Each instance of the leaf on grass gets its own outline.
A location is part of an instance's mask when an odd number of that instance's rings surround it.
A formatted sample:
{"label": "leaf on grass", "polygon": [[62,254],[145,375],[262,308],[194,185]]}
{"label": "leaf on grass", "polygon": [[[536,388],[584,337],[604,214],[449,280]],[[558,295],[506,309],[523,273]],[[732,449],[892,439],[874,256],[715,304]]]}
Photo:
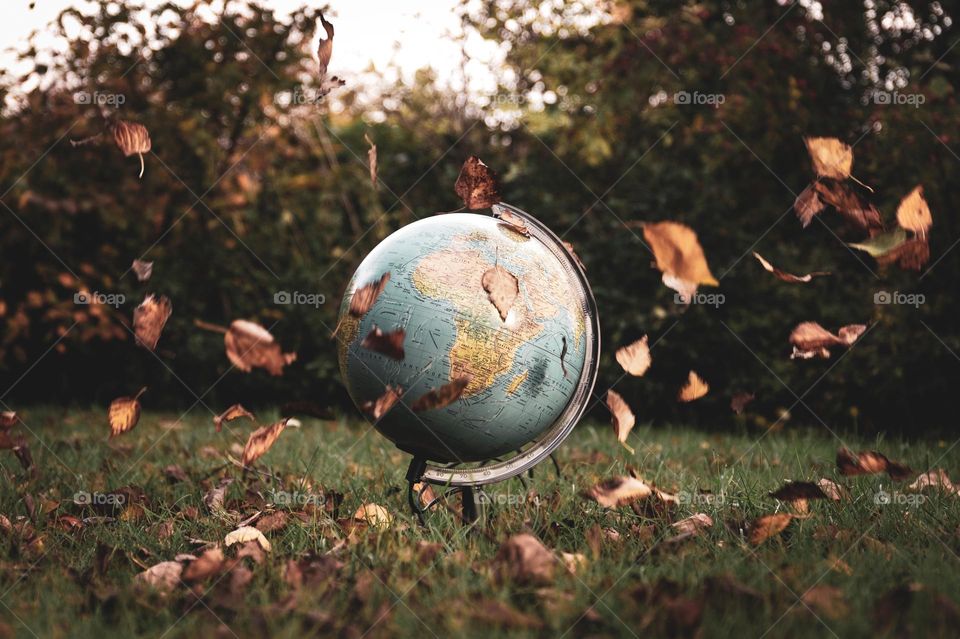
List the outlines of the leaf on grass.
{"label": "leaf on grass", "polygon": [[256,417],[239,403],[231,406],[219,415],[213,417],[213,422],[218,433],[221,432],[223,423],[232,421],[239,418],[244,417],[248,418],[252,421],[256,422]]}
{"label": "leaf on grass", "polygon": [[242,462],[245,467],[250,465],[268,451],[275,442],[291,420],[291,418],[285,418],[271,425],[260,427],[250,435],[243,450],[242,458]]}
{"label": "leaf on grass", "polygon": [[758,253],[754,252],[753,256],[760,262],[764,269],[771,273],[780,280],[791,283],[807,283],[817,276],[824,276],[829,275],[829,272],[814,272],[800,276],[785,272],[774,266]]}
{"label": "leaf on grass", "polygon": [[243,372],[249,372],[256,367],[264,368],[270,375],[277,376],[283,374],[283,368],[296,360],[296,353],[283,353],[279,344],[275,342],[274,337],[264,328],[255,322],[244,320],[235,320],[231,324],[229,329],[224,336],[224,340],[227,356],[231,363],[239,370]]}
{"label": "leaf on grass", "polygon": [[162,473],[170,483],[186,482],[189,478],[184,470],[181,466],[175,464],[171,464],[166,466],[162,469]]}
{"label": "leaf on grass", "polygon": [[787,513],[778,513],[760,517],[750,523],[748,536],[749,542],[754,545],[759,545],[768,539],[781,533],[788,526],[794,515]]}
{"label": "leaf on grass", "polygon": [[204,503],[212,512],[216,512],[224,510],[224,504],[227,490],[234,480],[231,478],[227,477],[221,479],[215,487],[207,492],[202,499]]}
{"label": "leaf on grass", "polygon": [[368,413],[374,421],[378,420],[392,408],[402,396],[403,392],[401,388],[388,385],[383,395],[375,400],[365,402],[361,407],[363,411]]}
{"label": "leaf on grass", "polygon": [[618,349],[615,354],[617,362],[621,365],[625,372],[638,377],[643,376],[650,366],[652,361],[648,344],[648,336],[644,335],[643,337],[629,345]]}
{"label": "leaf on grass", "polygon": [[377,281],[368,283],[355,291],[350,301],[349,311],[350,315],[356,318],[360,318],[370,310],[390,279],[390,272],[384,272]]}
{"label": "leaf on grass", "polygon": [[855,453],[845,448],[840,448],[837,453],[836,460],[837,466],[841,474],[849,476],[868,474],[876,474],[885,472],[893,479],[898,481],[906,479],[915,473],[908,466],[891,460],[881,453],[874,451],[862,451]]}
{"label": "leaf on grass", "polygon": [[818,481],[818,485],[827,497],[829,499],[833,501],[839,501],[847,496],[847,491],[842,486],[831,480],[826,478],[822,478]]}
{"label": "leaf on grass", "polygon": [[635,424],[635,416],[628,405],[619,394],[612,390],[608,390],[606,400],[607,406],[611,413],[613,430],[619,442],[628,450],[633,453],[633,449],[626,443],[628,436]]}
{"label": "leaf on grass", "polygon": [[794,209],[804,228],[808,226],[814,217],[821,212],[826,205],[820,198],[815,185],[811,184],[806,187],[797,197],[794,204]]}
{"label": "leaf on grass", "polygon": [[603,507],[614,508],[632,503],[660,493],[655,487],[635,477],[629,476],[622,476],[605,480],[584,492],[583,496],[594,500]]}
{"label": "leaf on grass", "polygon": [[698,535],[702,530],[712,527],[714,523],[713,519],[708,515],[704,513],[698,513],[670,524],[672,528],[677,531],[676,535],[666,540],[669,543],[675,543]]}
{"label": "leaf on grass", "polygon": [[802,603],[810,608],[816,613],[833,620],[841,619],[849,615],[849,607],[840,588],[824,584],[813,586],[804,592],[801,598]]}
{"label": "leaf on grass", "polygon": [[[507,208],[499,204],[491,204],[493,214],[499,219],[501,225],[508,229],[525,237],[531,237],[524,219]],[[564,243],[565,247],[568,244]],[[572,252],[572,245],[570,249]]]}
{"label": "leaf on grass", "polygon": [[109,424],[111,429],[111,438],[128,431],[135,427],[140,417],[141,409],[139,399],[148,388],[144,387],[133,397],[123,397],[113,400],[109,408],[108,415]]}
{"label": "leaf on grass", "polygon": [[113,125],[112,131],[115,143],[125,156],[138,155],[141,163],[140,178],[144,172],[144,161],[143,154],[150,152],[152,145],[148,130],[142,124],[120,120]]}
{"label": "leaf on grass", "polygon": [[148,294],[143,301],[134,311],[133,322],[137,345],[141,346],[149,350],[154,351],[163,329],[172,312],[172,305],[167,296]]}
{"label": "leaf on grass", "polygon": [[829,499],[828,495],[824,492],[820,485],[815,483],[803,481],[789,481],[776,491],[769,492],[770,496],[782,501],[791,501],[815,499]]}
{"label": "leaf on grass", "polygon": [[494,560],[497,574],[501,582],[511,582],[530,585],[550,585],[553,581],[557,560],[554,555],[539,539],[528,533],[522,533],[513,536],[504,541],[501,545]]}
{"label": "leaf on grass", "polygon": [[289,516],[285,510],[278,510],[260,517],[254,526],[263,533],[267,533],[282,529],[286,527],[289,520]]}
{"label": "leaf on grass", "polygon": [[738,415],[742,414],[746,406],[755,399],[755,394],[747,392],[739,392],[732,396],[730,405],[733,412]]}
{"label": "leaf on grass", "polygon": [[897,220],[900,227],[915,233],[920,237],[924,237],[932,224],[932,215],[928,204],[923,195],[923,187],[918,185],[900,202],[897,212]]}
{"label": "leaf on grass", "polygon": [[464,163],[455,185],[455,192],[461,199],[468,210],[476,210],[488,208],[501,201],[497,174],[493,171],[476,156],[470,156]]}
{"label": "leaf on grass", "polygon": [[829,348],[835,346],[850,347],[866,330],[868,326],[860,324],[852,324],[841,327],[836,335],[827,330],[817,323],[808,321],[797,325],[791,333],[789,340],[794,349],[790,359],[809,359],[813,357],[830,358]]}
{"label": "leaf on grass", "polygon": [[718,286],[719,284],[710,271],[705,255],[695,232],[687,226],[676,222],[665,221],[657,223],[644,223],[643,234],[655,257],[657,268],[667,275],[692,284]]}
{"label": "leaf on grass", "polygon": [[131,268],[134,272],[139,282],[144,282],[149,280],[152,275],[153,266],[154,262],[140,260],[140,259],[133,260]]}
{"label": "leaf on grass", "polygon": [[709,392],[709,386],[694,370],[689,371],[687,381],[678,393],[678,401],[683,402],[691,402],[703,397]]}
{"label": "leaf on grass", "polygon": [[360,505],[353,515],[353,519],[366,522],[368,525],[376,527],[385,527],[390,526],[393,520],[389,512],[383,507],[377,504],[371,503]]}
{"label": "leaf on grass", "polygon": [[206,550],[196,559],[188,563],[182,572],[181,579],[187,583],[195,583],[205,581],[214,576],[218,575],[223,569],[225,565],[225,558],[222,549],[218,546]]}
{"label": "leaf on grass", "polygon": [[517,278],[503,267],[495,266],[483,272],[481,283],[484,291],[488,293],[488,298],[498,311],[502,321],[506,320],[509,311],[519,294],[519,283]]}
{"label": "leaf on grass", "polygon": [[183,565],[177,561],[165,561],[157,564],[138,574],[134,577],[134,581],[138,584],[147,586],[156,590],[167,593],[173,591],[181,582],[181,577],[183,570]]}
{"label": "leaf on grass", "polygon": [[927,472],[918,476],[916,480],[908,486],[908,490],[915,491],[922,491],[928,488],[932,488],[940,490],[946,493],[960,494],[960,486],[954,485],[944,469],[939,468]]}
{"label": "leaf on grass", "polygon": [[430,390],[415,401],[411,407],[413,411],[417,412],[445,407],[457,400],[462,394],[466,387],[472,379],[472,375],[466,374],[455,379],[440,388]]}
{"label": "leaf on grass", "polygon": [[269,541],[259,529],[251,526],[243,526],[225,535],[224,544],[228,547],[236,543],[244,544],[251,541],[256,541],[262,549],[267,552],[271,551],[272,547]]}
{"label": "leaf on grass", "polygon": [[361,343],[361,347],[384,355],[398,361],[403,360],[405,356],[404,349],[405,330],[402,328],[396,329],[388,333],[384,333],[378,326],[374,325],[371,330]]}
{"label": "leaf on grass", "polygon": [[843,180],[849,178],[851,174],[853,161],[853,152],[851,147],[836,138],[816,137],[804,138],[804,140],[813,165],[814,172],[819,176],[839,180]]}
{"label": "leaf on grass", "polygon": [[377,152],[377,147],[366,132],[363,137],[370,147],[368,150],[368,165],[370,178],[372,186],[375,188],[377,187],[378,161]]}

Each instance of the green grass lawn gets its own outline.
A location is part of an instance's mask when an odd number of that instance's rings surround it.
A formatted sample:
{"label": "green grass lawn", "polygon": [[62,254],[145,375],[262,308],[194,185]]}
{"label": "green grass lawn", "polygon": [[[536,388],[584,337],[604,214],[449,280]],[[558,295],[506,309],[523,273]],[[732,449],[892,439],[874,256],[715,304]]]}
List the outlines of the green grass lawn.
{"label": "green grass lawn", "polygon": [[[885,475],[839,477],[833,458],[840,443],[829,433],[814,431],[716,435],[676,428],[638,427],[630,437],[634,455],[621,448],[606,425],[579,427],[556,455],[564,476],[558,478],[549,463],[540,467],[526,489],[516,480],[489,489],[492,501],[481,526],[464,527],[449,509],[435,510],[421,528],[407,510],[404,478],[408,458],[364,424],[305,419],[300,429],[288,429],[257,465],[259,472],[245,474],[225,458],[234,444],[242,445],[252,427],[241,419],[217,435],[209,418],[145,413],[136,429],[108,443],[105,413],[37,409],[21,412],[33,435],[27,435],[39,472],[29,480],[11,452],[1,450],[0,512],[12,522],[0,536],[0,636],[303,637],[307,632],[350,637],[626,636],[781,637],[956,636],[960,616],[957,599],[960,588],[960,496],[933,492],[907,498],[906,482],[893,482]],[[286,526],[267,534],[273,548],[260,563],[250,557],[240,559],[238,567],[162,594],[133,586],[136,573],[182,553],[199,554],[203,541],[220,542],[242,519],[277,509],[293,511]],[[850,490],[842,502],[812,501],[808,518],[795,518],[784,532],[755,547],[745,540],[744,525],[756,517],[786,509],[767,494],[788,479],[832,478]],[[534,533],[549,549],[586,556],[573,575],[561,568],[549,584],[520,583],[502,577],[494,560],[502,540],[523,531]],[[579,494],[603,479],[625,474],[627,468],[683,500],[671,513],[642,508],[606,509]],[[952,474],[960,473],[960,448],[941,441],[909,442],[850,439],[843,442],[855,450],[876,449],[918,471],[941,466]],[[130,505],[112,520],[91,519],[78,528],[60,515],[94,518],[106,513],[73,503],[76,492],[105,493],[128,485],[143,489],[142,509]],[[709,513],[715,525],[685,542],[670,543],[671,522],[697,512]],[[393,515],[393,524],[381,528],[350,523],[354,511],[364,503],[378,503]],[[223,511],[210,511],[203,497],[223,477],[232,477]],[[163,471],[169,465],[181,466],[187,478],[176,482]],[[293,582],[293,560],[299,563],[302,585]],[[253,572],[244,588],[240,581],[241,566]],[[344,495],[334,513],[332,493]],[[894,497],[877,504],[880,489]],[[314,505],[324,493],[330,507]],[[264,424],[276,415],[257,415]]]}

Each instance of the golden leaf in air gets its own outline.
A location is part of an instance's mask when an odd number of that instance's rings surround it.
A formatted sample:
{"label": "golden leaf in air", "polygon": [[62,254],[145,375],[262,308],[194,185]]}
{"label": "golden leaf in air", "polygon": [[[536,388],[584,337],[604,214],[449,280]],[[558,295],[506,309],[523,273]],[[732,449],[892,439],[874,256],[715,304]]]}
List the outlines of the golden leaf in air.
{"label": "golden leaf in air", "polygon": [[349,311],[350,315],[356,318],[360,318],[370,310],[390,279],[390,272],[384,272],[377,281],[366,284],[355,291],[350,301]]}
{"label": "golden leaf in air", "polygon": [[128,431],[134,428],[139,420],[141,412],[141,407],[139,399],[148,388],[142,387],[134,397],[123,397],[113,400],[109,408],[108,415],[109,424],[111,429],[111,438]]}
{"label": "golden leaf in air", "polygon": [[330,61],[332,57],[333,43],[335,32],[333,24],[326,20],[322,14],[320,14],[320,20],[326,34],[326,38],[321,38],[318,47],[318,76],[320,87],[317,97],[318,100],[328,94],[332,89],[337,88],[345,84],[344,80],[336,76],[327,77],[327,72]]}
{"label": "golden leaf in air", "polygon": [[528,533],[522,533],[510,537],[501,544],[494,561],[498,578],[502,582],[508,581],[530,585],[550,585],[553,581],[555,569],[558,563],[557,557],[536,537]]}
{"label": "golden leaf in air", "polygon": [[364,136],[366,142],[371,146],[368,150],[368,164],[370,179],[373,187],[377,188],[378,161],[377,147],[366,132]]}
{"label": "golden leaf in air", "polygon": [[881,453],[874,451],[863,451],[855,453],[845,448],[840,448],[837,453],[836,460],[838,469],[841,474],[849,476],[880,473],[885,472],[893,479],[899,481],[908,478],[914,474],[908,466],[891,460]]}
{"label": "golden leaf in air", "polygon": [[851,176],[853,161],[853,152],[851,147],[836,138],[812,137],[804,140],[812,162],[814,171],[819,176],[839,180],[843,180]]}
{"label": "golden leaf in air", "polygon": [[795,515],[788,513],[778,513],[759,517],[752,522],[748,528],[748,540],[753,545],[758,545],[770,538],[778,535],[785,530]]}
{"label": "golden leaf in air", "polygon": [[154,351],[163,329],[172,312],[172,305],[167,296],[148,294],[140,305],[134,310],[133,319],[134,330],[137,344],[149,350]]}
{"label": "golden leaf in air", "polygon": [[221,432],[223,423],[232,421],[239,418],[244,417],[248,418],[252,421],[256,421],[255,416],[241,405],[239,403],[231,406],[219,415],[213,417],[213,422],[218,433]]}
{"label": "golden leaf in air", "polygon": [[665,221],[656,223],[644,223],[643,228],[643,235],[654,255],[657,268],[665,274],[689,283],[699,285],[719,285],[710,270],[704,253],[696,234],[690,227],[676,222]]}
{"label": "golden leaf in air", "polygon": [[405,330],[401,328],[397,329],[388,333],[383,332],[378,326],[374,325],[371,330],[361,343],[361,347],[379,353],[396,360],[403,360],[405,356],[404,349]]}
{"label": "golden leaf in air", "polygon": [[517,278],[501,266],[495,266],[484,272],[481,281],[482,287],[488,294],[488,298],[495,306],[502,320],[505,321],[511,307],[519,294],[519,283]]}
{"label": "golden leaf in air", "polygon": [[634,376],[643,376],[649,368],[652,362],[650,351],[648,345],[648,336],[644,335],[643,337],[629,345],[621,348],[616,351],[616,360],[626,372]]}
{"label": "golden leaf in air", "polygon": [[687,381],[678,393],[678,400],[682,402],[692,402],[706,395],[709,390],[709,386],[706,381],[701,378],[694,370],[689,371]]}
{"label": "golden leaf in air", "polygon": [[675,301],[682,304],[689,305],[697,291],[698,285],[694,282],[690,282],[677,277],[668,273],[662,273],[662,283],[669,288],[676,291]]}
{"label": "golden leaf in air", "polygon": [[876,207],[860,195],[848,184],[831,180],[818,180],[812,185],[817,192],[818,197],[826,204],[834,207],[846,220],[860,229],[866,231],[872,235],[882,231],[884,227],[880,214]]}
{"label": "golden leaf in air", "polygon": [[493,214],[500,220],[500,224],[512,231],[525,237],[530,237],[529,230],[524,219],[518,215],[514,214],[510,209],[498,204],[491,205]]}
{"label": "golden leaf in air", "polygon": [[733,412],[738,415],[742,414],[746,406],[755,399],[755,393],[739,392],[734,395],[731,399],[731,403],[730,405]]}
{"label": "golden leaf in air", "polygon": [[849,347],[867,330],[867,325],[855,324],[841,327],[836,335],[827,330],[817,323],[807,321],[796,326],[789,337],[793,350],[790,359],[809,359],[814,357],[829,358],[830,354],[829,348],[835,346]]}
{"label": "golden leaf in air", "polygon": [[139,282],[143,282],[149,280],[152,275],[153,266],[154,262],[139,260],[141,259],[135,259],[132,263],[131,268],[134,272]]}
{"label": "golden leaf in air", "polygon": [[385,390],[384,394],[375,400],[365,402],[361,407],[363,411],[368,413],[374,421],[378,420],[392,408],[402,396],[403,392],[401,388],[388,385]]}
{"label": "golden leaf in air", "polygon": [[902,228],[914,232],[920,237],[924,237],[932,224],[932,215],[928,204],[924,197],[922,186],[917,186],[900,202],[897,212],[897,221]]}
{"label": "golden leaf in air", "polygon": [[255,322],[244,320],[236,320],[231,323],[229,330],[224,334],[224,340],[227,356],[231,363],[240,371],[249,372],[256,367],[264,368],[271,375],[278,376],[283,373],[283,368],[296,360],[296,353],[283,353],[279,344],[275,342],[274,337],[264,328]]}
{"label": "golden leaf in air", "polygon": [[272,550],[272,545],[260,530],[251,526],[242,526],[227,534],[224,539],[224,544],[228,547],[235,544],[244,544],[251,541],[256,541],[264,551],[269,552]]}
{"label": "golden leaf in air", "polygon": [[261,427],[254,431],[249,437],[244,447],[242,457],[242,463],[244,467],[249,466],[267,452],[272,446],[286,427],[291,418],[285,418],[273,424]]}
{"label": "golden leaf in air", "polygon": [[628,436],[635,424],[635,416],[626,402],[619,394],[612,390],[608,390],[606,396],[606,402],[612,416],[612,424],[614,432],[619,442],[632,453],[634,452],[632,448],[626,444]]}
{"label": "golden leaf in air", "polygon": [[498,180],[495,172],[493,171],[476,156],[470,156],[464,163],[455,185],[455,192],[461,199],[468,210],[475,210],[490,208],[501,200]]}
{"label": "golden leaf in air", "polygon": [[811,184],[806,187],[797,197],[794,204],[794,209],[801,222],[803,227],[807,227],[815,216],[821,212],[827,204],[820,198],[815,185]]}
{"label": "golden leaf in air", "polygon": [[377,527],[385,527],[390,525],[393,519],[389,512],[383,507],[374,503],[360,505],[352,517],[358,521],[363,521],[372,526]]}
{"label": "golden leaf in air", "polygon": [[806,283],[811,281],[813,277],[829,275],[829,272],[822,272],[818,271],[800,276],[785,272],[774,266],[757,252],[753,252],[753,256],[758,260],[765,270],[771,273],[780,280],[791,283]]}
{"label": "golden leaf in air", "polygon": [[411,409],[416,412],[445,407],[452,403],[461,396],[466,387],[472,379],[471,375],[467,374],[456,378],[447,384],[437,389],[432,389],[419,398],[412,404]]}
{"label": "golden leaf in air", "polygon": [[125,156],[139,155],[141,166],[139,177],[144,174],[144,161],[143,154],[150,152],[152,145],[148,130],[142,124],[120,120],[113,125],[112,131],[115,143]]}

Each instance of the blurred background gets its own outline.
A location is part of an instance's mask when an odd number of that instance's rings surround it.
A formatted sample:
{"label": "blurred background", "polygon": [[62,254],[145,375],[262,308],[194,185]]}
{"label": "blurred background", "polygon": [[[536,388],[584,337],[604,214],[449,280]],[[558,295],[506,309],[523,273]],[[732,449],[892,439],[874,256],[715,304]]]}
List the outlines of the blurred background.
{"label": "blurred background", "polygon": [[[819,428],[935,435],[959,430],[951,396],[960,374],[957,285],[960,231],[954,180],[960,173],[957,107],[960,55],[956,10],[940,2],[686,1],[447,0],[429,3],[345,2],[302,8],[287,2],[17,2],[7,7],[0,97],[0,386],[2,405],[55,404],[99,407],[146,384],[145,410],[181,410],[197,403],[267,405],[306,400],[334,413],[355,414],[339,380],[332,331],[345,282],[368,251],[389,233],[419,218],[462,206],[452,189],[464,158],[476,154],[501,175],[504,199],[536,215],[574,245],[585,263],[601,313],[604,350],[597,395],[615,384],[643,422],[688,424],[704,428]],[[846,246],[864,236],[828,211],[804,230],[792,210],[794,199],[813,177],[803,137],[833,135],[855,146],[854,175],[869,186],[886,222],[892,224],[899,199],[921,183],[934,215],[930,262],[919,272],[905,272]],[[677,220],[696,229],[720,289],[722,304],[677,305],[642,240],[642,221]],[[224,325],[239,317],[261,322],[297,360],[281,377],[230,371],[220,335],[195,328],[194,319]],[[854,348],[825,360],[791,361],[788,337],[795,324],[810,319],[832,330],[853,322],[872,326]],[[131,312],[148,291],[169,296],[174,308],[155,355],[133,344]],[[125,158],[109,139],[75,146],[117,117],[147,125],[154,145],[141,180],[137,157]],[[319,10],[337,27],[330,71],[347,83],[316,103]],[[652,346],[653,366],[644,378],[622,378],[613,351],[646,333]],[[830,271],[833,275],[801,285],[782,283],[761,269],[753,250],[788,272]],[[676,392],[692,368],[710,383],[711,393],[694,404],[677,404]],[[323,295],[321,306],[275,304],[280,291]],[[153,278],[141,284],[129,267],[136,258],[155,262]],[[740,391],[757,395],[742,416],[732,414],[729,398]],[[378,146],[378,185],[371,185],[365,136]],[[115,296],[116,306],[74,302],[83,291]],[[876,304],[876,294],[913,294],[914,304]],[[606,422],[606,410],[595,403],[592,416]]]}

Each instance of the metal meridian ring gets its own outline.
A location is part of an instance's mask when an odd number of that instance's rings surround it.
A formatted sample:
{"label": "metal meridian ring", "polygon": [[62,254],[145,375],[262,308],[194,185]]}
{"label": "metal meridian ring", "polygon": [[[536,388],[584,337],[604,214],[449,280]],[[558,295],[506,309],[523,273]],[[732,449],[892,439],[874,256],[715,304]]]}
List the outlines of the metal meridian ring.
{"label": "metal meridian ring", "polygon": [[579,421],[586,409],[597,377],[600,348],[599,318],[595,299],[583,269],[564,247],[561,240],[548,228],[531,215],[511,205],[501,203],[493,206],[502,208],[523,219],[531,236],[549,249],[560,261],[565,270],[583,289],[583,311],[586,318],[584,336],[587,345],[585,361],[575,392],[553,426],[539,437],[532,445],[508,460],[483,465],[475,468],[463,469],[435,466],[427,463],[421,481],[450,486],[477,486],[506,480],[525,472],[545,459],[564,441]]}

